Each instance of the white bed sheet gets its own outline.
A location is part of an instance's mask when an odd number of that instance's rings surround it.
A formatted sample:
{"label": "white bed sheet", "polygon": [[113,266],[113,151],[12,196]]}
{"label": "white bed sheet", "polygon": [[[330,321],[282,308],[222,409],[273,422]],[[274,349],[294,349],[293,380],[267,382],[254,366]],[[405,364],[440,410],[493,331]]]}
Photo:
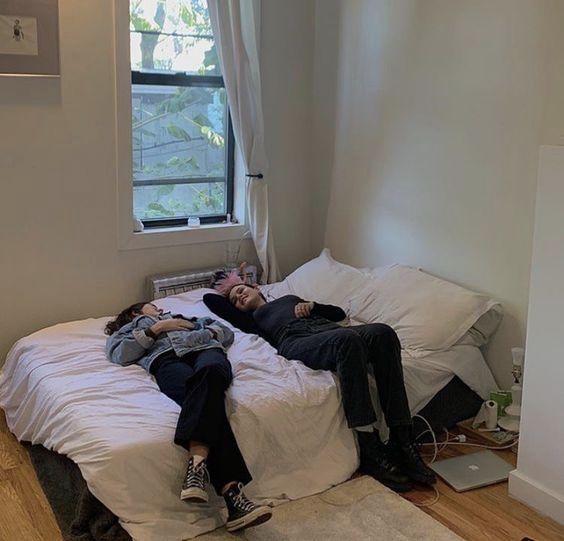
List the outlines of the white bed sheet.
{"label": "white bed sheet", "polygon": [[[17,342],[9,354],[0,377],[0,406],[5,410],[9,428],[19,439],[38,443],[68,456],[77,463],[92,493],[119,517],[122,526],[138,541],[187,539],[216,528],[223,523],[221,499],[213,498],[209,507],[192,505],[180,501],[178,495],[185,466],[185,452],[172,442],[179,407],[160,392],[155,382],[139,366],[119,367],[105,359],[103,329],[108,317],[61,324],[39,331]],[[347,429],[334,376],[329,372],[313,371],[296,361],[287,361],[262,339],[236,330],[235,344],[228,350],[235,377],[226,401],[230,421],[254,480],[248,487],[247,493],[256,499],[273,501],[299,498],[322,491],[349,478],[359,463],[352,431]],[[495,383],[478,349],[471,346],[456,346],[452,351],[415,360],[404,356],[405,380],[412,412],[418,411],[456,374],[484,398]],[[201,300],[205,289],[158,300],[157,305],[173,312],[199,316],[211,315]]]}
{"label": "white bed sheet", "polygon": [[[223,525],[221,499],[213,498],[211,506],[190,505],[178,499],[186,462],[185,452],[172,442],[179,406],[161,393],[152,378],[139,366],[122,367],[111,364],[105,357],[103,329],[108,317],[56,325],[33,334],[17,342],[9,354],[0,379],[0,406],[5,410],[9,428],[19,439],[38,443],[68,456],[78,464],[91,492],[119,517],[123,527],[138,541],[162,541],[186,539]],[[281,357],[262,339],[236,331],[236,339],[228,354],[233,366],[234,380],[227,394],[226,403],[231,424],[254,480],[246,492],[256,499],[295,499],[322,491],[349,478],[358,466],[353,433],[347,429],[332,373],[311,370],[298,362],[290,362]],[[211,314],[201,300],[204,289],[156,301],[159,306],[177,313],[202,316]]]}

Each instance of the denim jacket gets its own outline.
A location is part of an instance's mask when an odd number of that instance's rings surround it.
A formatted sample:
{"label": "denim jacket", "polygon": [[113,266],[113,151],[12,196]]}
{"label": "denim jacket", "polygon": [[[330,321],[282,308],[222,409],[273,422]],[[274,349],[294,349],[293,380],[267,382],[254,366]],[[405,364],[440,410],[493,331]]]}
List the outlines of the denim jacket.
{"label": "denim jacket", "polygon": [[192,330],[171,331],[159,334],[156,341],[144,332],[160,319],[171,319],[171,315],[167,313],[158,318],[145,315],[138,316],[130,323],[125,325],[107,339],[106,348],[106,354],[111,362],[125,366],[136,363],[140,365],[149,372],[152,362],[159,356],[172,350],[179,357],[191,352],[215,348],[222,348],[225,352],[234,340],[234,334],[228,327],[217,321],[208,317],[189,319],[196,327]]}

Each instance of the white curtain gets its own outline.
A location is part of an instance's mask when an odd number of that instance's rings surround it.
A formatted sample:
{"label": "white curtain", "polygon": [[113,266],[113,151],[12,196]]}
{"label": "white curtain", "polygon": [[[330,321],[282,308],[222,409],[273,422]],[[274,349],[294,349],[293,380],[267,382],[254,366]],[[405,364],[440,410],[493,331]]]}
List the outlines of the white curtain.
{"label": "white curtain", "polygon": [[246,198],[249,225],[259,259],[263,269],[262,281],[273,282],[279,278],[279,272],[269,225],[268,188],[265,180],[267,161],[264,146],[264,134],[259,57],[260,27],[260,0],[207,0],[215,42],[223,74],[235,137],[242,154],[247,174],[256,175],[262,174],[263,178],[247,177]]}

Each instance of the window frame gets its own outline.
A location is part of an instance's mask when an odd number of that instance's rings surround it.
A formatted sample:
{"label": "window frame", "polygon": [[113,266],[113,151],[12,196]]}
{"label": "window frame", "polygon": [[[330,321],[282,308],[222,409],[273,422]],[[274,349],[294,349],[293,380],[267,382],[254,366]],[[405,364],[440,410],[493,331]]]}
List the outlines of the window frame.
{"label": "window frame", "polygon": [[234,206],[232,215],[237,217],[239,221],[228,223],[202,224],[199,228],[189,228],[184,220],[181,226],[147,228],[143,231],[134,231],[133,208],[132,87],[132,69],[130,57],[130,22],[129,1],[113,0],[114,32],[113,39],[114,43],[115,119],[115,194],[116,246],[119,251],[126,251],[198,244],[204,244],[240,240],[247,230],[247,215],[245,206],[245,172],[242,167],[240,152],[235,143],[234,178]]}
{"label": "window frame", "polygon": [[[199,216],[201,224],[215,224],[225,222],[228,214],[233,216],[234,196],[234,170],[235,142],[230,112],[228,104],[226,102],[227,126],[227,132],[225,142],[225,177],[198,177],[182,179],[174,179],[163,181],[135,181],[132,176],[133,187],[144,185],[152,186],[170,184],[200,184],[220,181],[225,183],[226,197],[226,212],[222,214]],[[184,87],[225,88],[223,77],[219,75],[195,75],[182,72],[160,72],[131,70],[131,85],[171,86]],[[168,218],[145,218],[141,220],[145,228],[153,228],[174,227],[186,225],[188,217],[172,217]]]}

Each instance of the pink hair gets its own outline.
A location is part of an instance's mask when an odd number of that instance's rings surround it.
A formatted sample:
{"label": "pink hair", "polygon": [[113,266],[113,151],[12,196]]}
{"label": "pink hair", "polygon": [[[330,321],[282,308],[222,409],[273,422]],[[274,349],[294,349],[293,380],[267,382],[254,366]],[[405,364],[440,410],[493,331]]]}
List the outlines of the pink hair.
{"label": "pink hair", "polygon": [[239,270],[233,270],[227,274],[225,278],[220,279],[215,283],[214,287],[222,296],[228,297],[230,292],[232,288],[238,285],[247,283],[241,278],[241,274],[245,277],[245,273],[246,261],[240,265]]}

